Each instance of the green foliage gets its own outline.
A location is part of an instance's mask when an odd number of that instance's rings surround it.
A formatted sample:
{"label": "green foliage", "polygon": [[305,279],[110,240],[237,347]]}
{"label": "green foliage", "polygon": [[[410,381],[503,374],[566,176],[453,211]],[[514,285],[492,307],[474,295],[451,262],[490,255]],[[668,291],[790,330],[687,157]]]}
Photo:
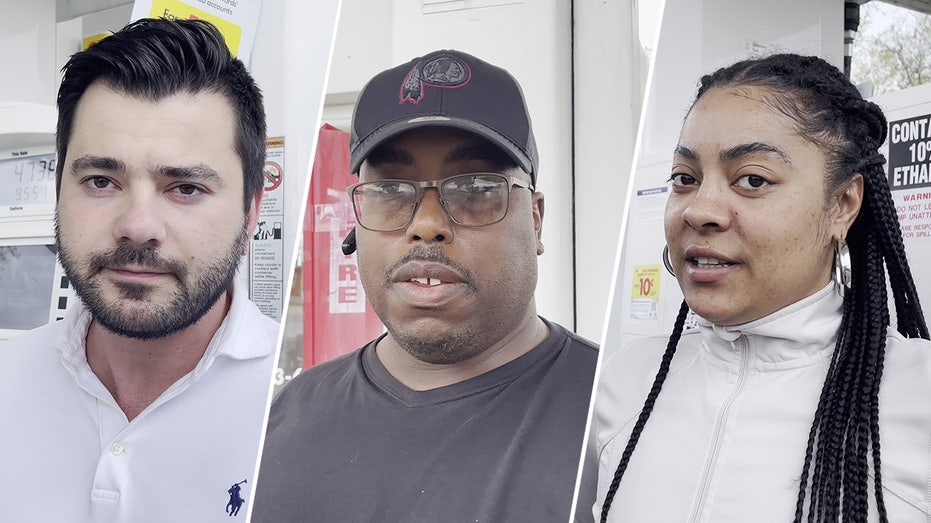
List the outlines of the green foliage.
{"label": "green foliage", "polygon": [[874,95],[924,84],[931,79],[931,16],[874,1],[861,5],[861,24],[854,43],[851,79],[856,85],[870,80],[874,85]]}

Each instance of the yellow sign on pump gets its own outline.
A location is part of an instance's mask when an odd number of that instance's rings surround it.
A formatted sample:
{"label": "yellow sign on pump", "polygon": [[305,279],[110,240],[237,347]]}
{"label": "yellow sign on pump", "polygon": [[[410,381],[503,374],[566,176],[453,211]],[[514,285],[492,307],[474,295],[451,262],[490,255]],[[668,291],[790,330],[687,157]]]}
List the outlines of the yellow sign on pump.
{"label": "yellow sign on pump", "polygon": [[659,298],[660,279],[661,269],[659,265],[639,265],[634,267],[632,294],[632,299],[651,299],[655,300]]}
{"label": "yellow sign on pump", "polygon": [[228,20],[196,8],[177,0],[153,0],[149,16],[153,18],[163,18],[171,20],[177,20],[200,19],[211,23],[219,30],[224,37],[231,53],[237,57],[242,35],[242,27]]}
{"label": "yellow sign on pump", "polygon": [[660,265],[638,265],[634,267],[632,287],[630,316],[634,319],[647,320],[656,320],[658,316],[658,308],[660,289],[660,282],[661,270]]}
{"label": "yellow sign on pump", "polygon": [[107,37],[111,33],[98,33],[93,35],[87,36],[82,39],[82,44],[81,51],[86,50],[93,45],[97,43]]}

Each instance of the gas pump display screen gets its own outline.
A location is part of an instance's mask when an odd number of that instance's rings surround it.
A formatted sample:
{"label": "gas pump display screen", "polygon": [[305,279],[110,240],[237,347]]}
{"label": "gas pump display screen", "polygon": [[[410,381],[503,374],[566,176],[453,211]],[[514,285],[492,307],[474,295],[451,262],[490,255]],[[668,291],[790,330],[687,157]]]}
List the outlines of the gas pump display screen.
{"label": "gas pump display screen", "polygon": [[5,329],[27,330],[43,325],[49,321],[50,300],[56,264],[56,247],[52,245],[17,245],[13,246],[0,246],[0,287],[2,294],[0,301],[0,328]]}
{"label": "gas pump display screen", "polygon": [[0,159],[0,207],[12,209],[16,207],[31,206],[38,204],[55,204],[55,177],[56,157],[54,153],[38,155]]}

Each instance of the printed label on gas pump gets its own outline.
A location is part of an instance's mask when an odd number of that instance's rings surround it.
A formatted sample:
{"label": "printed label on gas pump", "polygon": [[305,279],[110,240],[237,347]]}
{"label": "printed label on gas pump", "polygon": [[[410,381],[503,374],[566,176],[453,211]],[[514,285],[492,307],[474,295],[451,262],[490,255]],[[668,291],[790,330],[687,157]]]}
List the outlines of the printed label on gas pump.
{"label": "printed label on gas pump", "polygon": [[661,265],[638,265],[634,267],[631,301],[631,318],[653,320],[657,319],[657,313],[659,298]]}

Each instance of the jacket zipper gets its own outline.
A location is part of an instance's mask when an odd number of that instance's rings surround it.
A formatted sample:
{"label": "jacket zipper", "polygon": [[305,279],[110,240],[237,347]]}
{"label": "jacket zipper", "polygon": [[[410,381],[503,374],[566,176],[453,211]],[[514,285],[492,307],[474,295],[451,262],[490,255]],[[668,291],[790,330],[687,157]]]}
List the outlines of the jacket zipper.
{"label": "jacket zipper", "polygon": [[699,496],[689,519],[690,522],[699,522],[704,510],[710,488],[711,479],[720,451],[724,432],[730,412],[731,406],[741,392],[748,379],[749,371],[749,364],[748,345],[746,336],[742,335],[734,342],[738,350],[739,366],[737,383],[731,394],[725,399],[721,413],[715,425],[711,448],[710,458],[704,468],[699,486]]}

